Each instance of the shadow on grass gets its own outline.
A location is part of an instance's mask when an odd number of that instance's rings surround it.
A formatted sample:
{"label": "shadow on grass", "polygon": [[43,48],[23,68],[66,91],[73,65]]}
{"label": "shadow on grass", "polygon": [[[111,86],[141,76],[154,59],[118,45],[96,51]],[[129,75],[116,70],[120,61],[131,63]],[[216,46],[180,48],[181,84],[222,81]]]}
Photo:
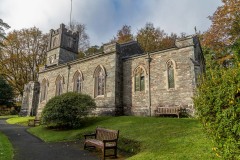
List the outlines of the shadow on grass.
{"label": "shadow on grass", "polygon": [[121,154],[125,156],[126,157],[130,157],[140,152],[140,142],[139,142],[135,140],[129,139],[124,137],[120,137],[118,143],[118,148]]}

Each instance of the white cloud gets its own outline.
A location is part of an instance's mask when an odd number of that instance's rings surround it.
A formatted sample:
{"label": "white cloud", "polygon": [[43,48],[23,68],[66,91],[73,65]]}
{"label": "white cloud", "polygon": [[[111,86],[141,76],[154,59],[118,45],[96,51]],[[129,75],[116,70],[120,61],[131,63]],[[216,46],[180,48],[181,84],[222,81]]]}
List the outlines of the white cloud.
{"label": "white cloud", "polygon": [[[90,37],[91,45],[101,45],[101,43],[105,43],[111,39],[124,24],[130,25],[134,33],[145,25],[146,22],[150,22],[154,23],[154,26],[163,29],[168,33],[172,32],[177,33],[185,32],[189,34],[194,33],[194,27],[197,26],[197,29],[203,31],[207,30],[211,23],[207,18],[207,16],[212,15],[219,5],[221,5],[221,1],[197,0],[120,0],[73,0],[73,10],[72,19],[87,25],[87,32]],[[18,29],[27,28],[35,26],[46,32],[53,28],[54,29],[58,28],[61,22],[62,23],[68,24],[70,20],[70,4],[71,0],[0,0],[0,17],[12,27],[11,29]]]}

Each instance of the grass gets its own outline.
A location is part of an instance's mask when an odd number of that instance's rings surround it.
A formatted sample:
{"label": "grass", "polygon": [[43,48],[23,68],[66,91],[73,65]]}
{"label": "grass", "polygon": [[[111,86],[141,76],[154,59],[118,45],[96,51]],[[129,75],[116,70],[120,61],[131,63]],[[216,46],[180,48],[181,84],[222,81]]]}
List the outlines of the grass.
{"label": "grass", "polygon": [[133,160],[143,160],[147,159],[152,160],[156,159],[173,160],[189,160],[196,159],[200,160],[211,159],[217,159],[212,151],[213,144],[211,142],[204,134],[200,124],[197,120],[184,118],[179,119],[175,118],[167,118],[145,117],[141,117],[124,116],[120,117],[103,117],[91,118],[86,121],[84,126],[80,129],[72,130],[67,130],[63,131],[46,129],[42,126],[31,128],[28,131],[47,142],[66,141],[76,140],[78,139],[83,140],[83,135],[87,133],[91,133],[98,126],[113,129],[120,129],[119,149],[128,159]]}
{"label": "grass", "polygon": [[6,119],[16,117],[18,117],[18,115],[8,115],[6,116],[0,116],[0,119]]}
{"label": "grass", "polygon": [[18,124],[26,126],[28,125],[28,121],[29,119],[33,119],[36,117],[12,117],[14,118],[10,118],[6,120],[7,123],[12,124]]}
{"label": "grass", "polygon": [[3,160],[9,160],[13,159],[13,148],[11,144],[6,136],[0,132],[0,159]]}

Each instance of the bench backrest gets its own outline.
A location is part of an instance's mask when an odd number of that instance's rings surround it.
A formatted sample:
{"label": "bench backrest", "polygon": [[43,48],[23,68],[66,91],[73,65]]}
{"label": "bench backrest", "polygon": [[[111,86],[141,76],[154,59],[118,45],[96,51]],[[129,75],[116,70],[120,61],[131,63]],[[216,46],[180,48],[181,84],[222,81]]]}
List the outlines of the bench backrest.
{"label": "bench backrest", "polygon": [[109,140],[118,139],[119,133],[119,131],[117,130],[111,130],[103,128],[96,128],[96,139],[101,140],[101,141],[104,140]]}
{"label": "bench backrest", "polygon": [[179,107],[158,107],[157,110],[158,112],[163,113],[178,113],[180,109]]}

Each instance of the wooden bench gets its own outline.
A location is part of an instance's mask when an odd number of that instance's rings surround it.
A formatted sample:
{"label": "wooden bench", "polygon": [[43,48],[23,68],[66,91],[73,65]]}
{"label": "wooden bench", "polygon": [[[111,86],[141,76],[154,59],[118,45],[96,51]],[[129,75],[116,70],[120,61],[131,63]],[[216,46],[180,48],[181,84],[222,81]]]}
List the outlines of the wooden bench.
{"label": "wooden bench", "polygon": [[34,119],[29,119],[28,122],[28,126],[34,126],[32,127],[39,126],[41,122],[40,119],[36,118]]}
{"label": "wooden bench", "polygon": [[106,150],[110,150],[110,149],[114,150],[114,154],[112,155],[107,155],[108,156],[113,156],[117,157],[117,143],[119,134],[119,130],[113,130],[101,128],[97,127],[95,131],[95,133],[91,134],[84,135],[85,139],[84,144],[84,149],[88,148],[86,147],[91,147],[98,148],[102,150],[103,158],[104,160],[106,156],[106,154]]}
{"label": "wooden bench", "polygon": [[161,115],[177,115],[179,119],[180,112],[180,108],[181,110],[180,106],[176,106],[178,107],[157,107],[156,111],[155,109],[155,114],[156,116]]}

